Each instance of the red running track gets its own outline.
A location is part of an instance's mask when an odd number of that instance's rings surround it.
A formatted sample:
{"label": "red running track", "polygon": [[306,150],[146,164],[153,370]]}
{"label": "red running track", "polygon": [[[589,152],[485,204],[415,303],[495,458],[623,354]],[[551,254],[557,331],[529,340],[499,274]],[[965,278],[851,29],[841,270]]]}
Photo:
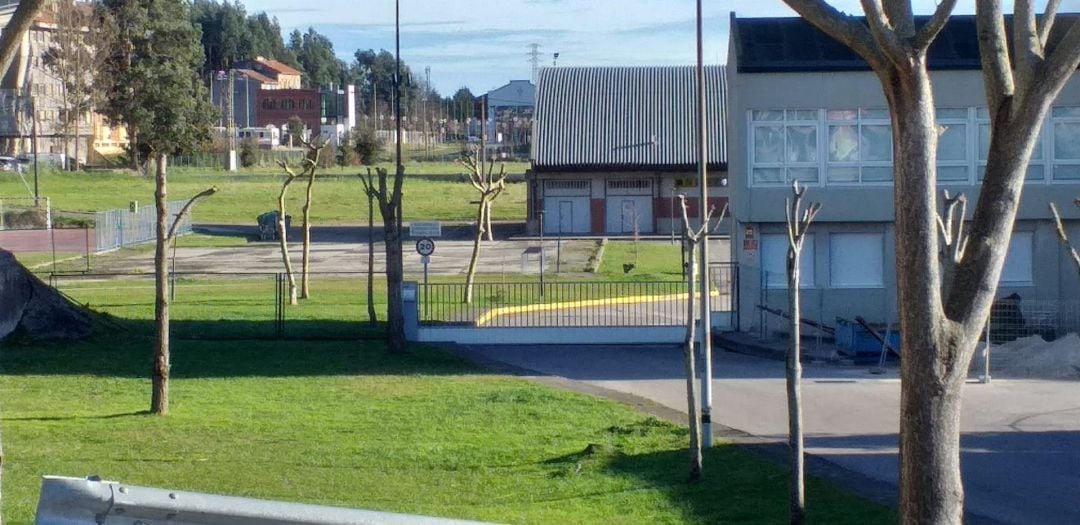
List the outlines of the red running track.
{"label": "red running track", "polygon": [[56,229],[51,231],[47,230],[10,230],[0,231],[0,248],[15,253],[38,252],[47,252],[52,251],[54,241],[56,252],[71,252],[84,253],[88,250],[95,251],[96,238],[94,229]]}

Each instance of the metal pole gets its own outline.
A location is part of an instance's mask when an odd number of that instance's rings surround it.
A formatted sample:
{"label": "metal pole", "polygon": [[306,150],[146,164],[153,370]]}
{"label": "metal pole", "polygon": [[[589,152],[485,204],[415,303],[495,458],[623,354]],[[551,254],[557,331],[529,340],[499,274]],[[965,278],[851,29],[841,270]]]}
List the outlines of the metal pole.
{"label": "metal pole", "polygon": [[711,417],[712,401],[712,379],[711,314],[710,308],[711,290],[709,275],[709,228],[704,222],[708,209],[706,129],[705,114],[705,87],[702,38],[702,0],[696,0],[696,53],[697,57],[696,76],[697,111],[696,116],[698,130],[697,145],[699,154],[698,165],[698,174],[701,193],[699,207],[699,214],[704,226],[701,241],[700,259],[701,277],[701,298],[700,302],[701,316],[701,341],[704,359],[702,370],[702,411],[701,415],[702,431],[702,443],[705,448],[711,448],[713,444]]}
{"label": "metal pole", "polygon": [[32,120],[32,142],[31,147],[33,158],[34,182],[34,205],[38,208],[40,199],[39,186],[38,145],[38,128],[35,99],[32,95],[30,98],[30,105]]}
{"label": "metal pole", "polygon": [[429,266],[428,256],[424,256],[423,266],[424,288],[425,319],[428,320],[430,319],[429,313],[430,305],[429,297],[429,293],[428,264]]}
{"label": "metal pole", "polygon": [[545,255],[544,246],[544,211],[540,209],[539,213],[540,221],[539,219],[540,249],[539,267],[540,271],[540,297],[544,297],[544,259]]}

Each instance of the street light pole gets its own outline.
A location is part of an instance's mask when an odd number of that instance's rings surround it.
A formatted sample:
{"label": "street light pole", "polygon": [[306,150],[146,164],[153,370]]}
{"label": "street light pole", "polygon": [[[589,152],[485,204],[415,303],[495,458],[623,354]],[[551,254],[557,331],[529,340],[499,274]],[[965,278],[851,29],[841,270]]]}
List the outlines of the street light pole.
{"label": "street light pole", "polygon": [[[702,403],[701,421],[702,443],[705,448],[712,448],[713,441],[711,415],[712,405],[712,382],[713,376],[712,363],[711,328],[711,297],[709,255],[709,228],[707,224],[703,224],[700,255],[701,296],[700,300],[701,332],[701,342],[703,354],[702,379],[701,383]],[[696,1],[696,62],[697,122],[698,173],[700,188],[699,218],[705,222],[708,209],[706,129],[705,115],[706,101],[703,56],[702,31],[702,0]]]}

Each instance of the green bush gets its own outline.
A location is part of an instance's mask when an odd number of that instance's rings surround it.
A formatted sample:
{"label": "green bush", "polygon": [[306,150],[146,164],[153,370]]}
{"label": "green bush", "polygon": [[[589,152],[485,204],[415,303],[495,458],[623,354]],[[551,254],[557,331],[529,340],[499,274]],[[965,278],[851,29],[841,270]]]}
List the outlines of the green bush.
{"label": "green bush", "polygon": [[255,166],[258,162],[257,147],[258,147],[254,139],[248,138],[241,143],[240,150],[240,162],[241,166],[246,168]]}

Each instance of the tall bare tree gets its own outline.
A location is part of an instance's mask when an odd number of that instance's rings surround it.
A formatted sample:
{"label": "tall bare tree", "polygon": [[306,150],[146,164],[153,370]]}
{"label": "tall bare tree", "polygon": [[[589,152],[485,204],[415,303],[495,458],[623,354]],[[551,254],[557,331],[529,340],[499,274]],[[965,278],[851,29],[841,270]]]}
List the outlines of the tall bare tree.
{"label": "tall bare tree", "polygon": [[1001,0],[976,0],[977,31],[991,130],[987,167],[962,257],[949,272],[955,277],[943,291],[938,251],[936,185],[937,130],[931,81],[927,66],[928,49],[950,17],[957,0],[941,0],[926,23],[916,23],[910,0],[861,0],[866,19],[845,15],[821,0],[784,0],[802,17],[861,56],[878,76],[890,108],[893,133],[898,300],[902,338],[900,454],[900,513],[904,523],[961,523],[963,508],[963,492],[959,464],[959,419],[962,389],[968,368],[995,295],[1032,150],[1051,103],[1080,64],[1080,24],[1069,18],[1051,39],[1061,0],[1050,0],[1043,16],[1037,16],[1031,0],[1015,0],[1010,52]]}
{"label": "tall bare tree", "polygon": [[288,246],[288,228],[289,224],[287,212],[286,199],[288,188],[300,177],[309,170],[314,170],[313,160],[305,157],[300,171],[296,171],[295,167],[290,166],[284,161],[279,161],[279,166],[286,172],[286,178],[278,195],[277,204],[277,228],[281,257],[288,281],[289,293],[289,300],[291,305],[298,305],[297,285]]}
{"label": "tall bare tree", "polygon": [[391,351],[400,352],[405,350],[406,343],[404,332],[404,310],[401,295],[403,276],[403,259],[401,229],[402,188],[404,176],[404,167],[398,163],[397,172],[392,181],[388,181],[389,176],[386,169],[377,168],[377,186],[361,177],[362,182],[368,195],[372,196],[378,205],[383,221],[386,258],[387,293],[387,325],[388,345]]}
{"label": "tall bare tree", "polygon": [[[1078,270],[1080,273],[1080,253],[1071,243],[1063,221],[1057,208],[1055,203],[1050,203],[1050,208],[1053,215],[1058,236],[1064,247],[1068,251]],[[1080,209],[1080,199],[1075,199],[1074,204]]]}
{"label": "tall bare tree", "polygon": [[788,291],[790,344],[786,358],[786,385],[788,405],[789,437],[789,448],[791,456],[791,477],[789,491],[789,518],[791,524],[802,524],[805,520],[805,499],[804,444],[802,424],[801,383],[802,370],[801,363],[801,314],[800,291],[801,282],[800,269],[801,254],[807,231],[820,209],[820,203],[813,203],[803,209],[802,200],[806,190],[795,181],[792,188],[793,199],[786,199],[785,209],[789,243],[786,262]]}
{"label": "tall bare tree", "polygon": [[480,195],[478,203],[475,235],[472,253],[466,277],[464,303],[471,303],[473,296],[473,286],[481,251],[481,244],[485,234],[492,240],[490,216],[491,205],[505,189],[506,174],[505,165],[501,164],[497,176],[494,171],[494,159],[485,163],[480,157],[479,151],[475,150],[470,152],[464,152],[460,162],[468,169],[470,182]]}
{"label": "tall bare tree", "polygon": [[[710,312],[699,313],[700,302],[696,298],[697,260],[697,249],[704,239],[712,218],[713,208],[708,209],[699,228],[695,229],[691,226],[685,195],[679,195],[684,230],[684,242],[689,248],[689,265],[686,274],[688,290],[687,299],[687,328],[684,347],[684,359],[688,413],[688,422],[690,430],[690,455],[691,462],[689,480],[698,481],[702,476],[703,471],[702,458],[701,427],[699,409],[694,382],[696,377],[695,354],[696,321],[710,322]],[[727,211],[726,204],[720,214],[718,222],[722,222]],[[700,271],[708,271],[707,267]],[[707,289],[701,293],[708,293]]]}
{"label": "tall bare tree", "polygon": [[96,27],[91,6],[71,0],[57,0],[53,5],[56,19],[56,29],[51,45],[44,53],[43,62],[60,82],[61,92],[60,131],[66,145],[69,141],[74,143],[74,171],[80,168],[80,137],[83,118],[93,109],[94,97],[92,72],[99,70],[97,47],[93,41],[101,28]]}
{"label": "tall bare tree", "polygon": [[[367,177],[364,184],[368,205],[368,230],[367,235],[368,239],[367,276],[367,307],[369,320],[369,324],[373,326],[377,323],[377,316],[374,304],[374,205],[375,196],[370,190],[374,187],[371,168],[367,169]],[[364,175],[359,175],[363,179]]]}
{"label": "tall bare tree", "polygon": [[301,288],[300,297],[306,299],[310,298],[309,278],[310,274],[311,223],[311,212],[313,201],[313,189],[316,178],[316,173],[322,153],[327,143],[320,137],[313,140],[300,140],[307,151],[306,157],[311,161],[307,164],[307,183],[305,197],[305,203],[302,209],[303,217],[303,235],[301,281]]}

